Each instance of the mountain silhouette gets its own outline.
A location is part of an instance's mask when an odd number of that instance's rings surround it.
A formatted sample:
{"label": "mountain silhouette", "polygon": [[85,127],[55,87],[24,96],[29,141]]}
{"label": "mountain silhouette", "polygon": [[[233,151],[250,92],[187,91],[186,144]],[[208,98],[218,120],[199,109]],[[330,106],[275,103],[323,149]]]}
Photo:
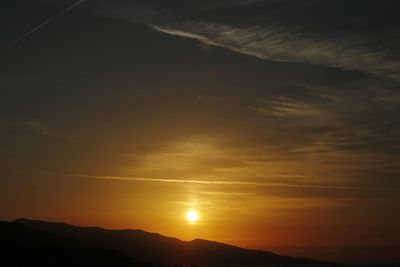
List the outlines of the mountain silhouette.
{"label": "mountain silhouette", "polygon": [[109,230],[97,227],[80,227],[62,223],[56,223],[23,219],[19,219],[14,223],[21,225],[37,230],[43,231],[66,238],[71,238],[84,242],[89,245],[117,251],[122,254],[129,256],[132,260],[150,263],[154,265],[161,266],[176,264],[191,265],[195,264],[202,265],[264,265],[271,264],[292,265],[296,264],[303,265],[322,264],[324,263],[316,260],[283,256],[271,252],[256,250],[250,250],[212,241],[197,239],[190,241],[182,241],[178,239],[164,236],[139,230]]}
{"label": "mountain silhouette", "polygon": [[60,267],[81,266],[116,267],[146,267],[142,264],[134,263],[130,258],[115,251],[96,247],[76,239],[63,237],[45,231],[35,230],[18,223],[6,222],[0,222],[0,266],[8,267],[19,266],[45,267],[56,266]]}

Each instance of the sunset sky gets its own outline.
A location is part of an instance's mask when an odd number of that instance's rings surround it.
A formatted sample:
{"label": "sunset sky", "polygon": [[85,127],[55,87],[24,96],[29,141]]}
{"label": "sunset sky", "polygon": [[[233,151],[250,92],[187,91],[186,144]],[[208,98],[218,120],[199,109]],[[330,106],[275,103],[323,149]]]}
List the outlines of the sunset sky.
{"label": "sunset sky", "polygon": [[[119,229],[124,228],[141,229],[187,240],[201,238],[290,255],[328,260],[360,262],[391,262],[400,260],[400,26],[399,0],[86,0],[2,0],[0,11],[0,220],[13,220],[21,217]],[[186,219],[187,211],[196,211],[199,217],[194,223]]]}

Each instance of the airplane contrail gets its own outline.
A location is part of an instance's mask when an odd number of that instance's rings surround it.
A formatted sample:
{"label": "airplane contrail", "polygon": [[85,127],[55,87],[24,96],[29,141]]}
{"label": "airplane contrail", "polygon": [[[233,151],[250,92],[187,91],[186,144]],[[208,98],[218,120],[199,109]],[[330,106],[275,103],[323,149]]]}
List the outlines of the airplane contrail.
{"label": "airplane contrail", "polygon": [[8,44],[7,47],[9,48],[13,46],[23,40],[29,36],[42,28],[56,19],[61,16],[65,14],[75,8],[87,0],[81,0],[76,3],[68,7],[56,15],[50,18],[36,27],[29,31],[24,34],[18,38]]}
{"label": "airplane contrail", "polygon": [[355,190],[362,191],[371,191],[394,192],[400,192],[400,188],[378,187],[371,187],[347,185],[332,185],[310,184],[285,183],[267,182],[263,181],[247,180],[202,180],[190,179],[168,178],[154,178],[132,177],[110,176],[87,175],[81,174],[67,174],[45,173],[41,173],[38,175],[44,175],[73,177],[78,178],[100,180],[111,180],[122,181],[141,182],[164,183],[187,184],[214,185],[236,185],[251,186],[272,187],[276,187],[300,189],[309,189],[332,190],[340,190],[351,191]]}

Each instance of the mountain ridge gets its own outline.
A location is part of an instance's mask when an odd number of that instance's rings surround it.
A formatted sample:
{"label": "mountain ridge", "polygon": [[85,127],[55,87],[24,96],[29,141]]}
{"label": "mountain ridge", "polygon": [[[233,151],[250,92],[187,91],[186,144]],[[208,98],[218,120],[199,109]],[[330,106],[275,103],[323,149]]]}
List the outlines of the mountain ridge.
{"label": "mountain ridge", "polygon": [[120,267],[148,267],[147,265],[135,262],[127,256],[115,251],[89,245],[82,241],[72,238],[62,237],[52,233],[40,230],[33,229],[21,224],[10,222],[0,221],[0,265],[5,267],[18,266],[46,267],[55,266],[63,267],[76,266]]}
{"label": "mountain ridge", "polygon": [[49,222],[36,220],[22,219],[18,219],[13,222],[19,224],[38,230],[42,230],[65,237],[81,240],[91,245],[113,250],[130,257],[133,261],[146,262],[155,265],[188,264],[211,265],[241,265],[280,264],[305,265],[328,264],[325,262],[304,258],[298,258],[279,255],[272,252],[260,250],[252,250],[214,241],[202,239],[194,239],[190,241],[184,241],[177,238],[165,236],[157,233],[152,233],[137,229],[128,229],[112,230],[99,227],[82,227],[60,222]]}

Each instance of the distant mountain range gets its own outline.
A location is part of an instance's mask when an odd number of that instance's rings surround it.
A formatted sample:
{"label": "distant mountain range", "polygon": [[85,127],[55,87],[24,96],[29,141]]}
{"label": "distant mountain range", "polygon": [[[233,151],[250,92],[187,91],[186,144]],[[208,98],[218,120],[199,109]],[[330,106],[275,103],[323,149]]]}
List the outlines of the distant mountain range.
{"label": "distant mountain range", "polygon": [[64,267],[81,266],[112,267],[147,267],[143,264],[135,263],[132,259],[115,251],[101,248],[89,245],[77,239],[63,237],[47,232],[33,229],[17,223],[7,222],[0,222],[0,266],[5,267]]}
{"label": "distant mountain range", "polygon": [[[138,266],[153,265],[160,266],[183,265],[273,265],[316,265],[325,263],[316,260],[283,256],[265,251],[245,249],[217,242],[198,239],[191,241],[185,241],[139,230],[109,230],[97,227],[82,227],[58,223],[20,219],[10,223],[6,222],[0,223],[0,244],[2,252],[9,251],[8,256],[14,253],[13,257],[20,258],[27,252],[28,257],[43,261],[43,258],[66,258],[72,262],[68,265],[55,264],[54,266],[77,266],[72,263],[75,257],[78,261],[82,255],[87,266]],[[43,255],[51,251],[49,256]],[[32,246],[34,250],[29,250]],[[115,263],[107,265],[111,262]]]}

